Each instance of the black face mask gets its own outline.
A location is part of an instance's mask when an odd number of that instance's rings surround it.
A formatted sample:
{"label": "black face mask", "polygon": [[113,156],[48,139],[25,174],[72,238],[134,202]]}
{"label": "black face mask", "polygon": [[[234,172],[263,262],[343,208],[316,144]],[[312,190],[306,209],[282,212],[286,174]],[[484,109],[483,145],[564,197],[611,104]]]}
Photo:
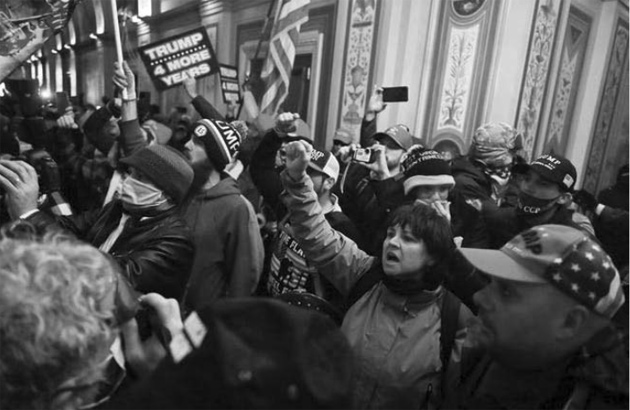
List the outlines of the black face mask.
{"label": "black face mask", "polygon": [[525,215],[531,216],[540,215],[554,207],[560,197],[557,197],[553,199],[539,199],[527,194],[521,191],[518,198],[517,209],[520,214]]}

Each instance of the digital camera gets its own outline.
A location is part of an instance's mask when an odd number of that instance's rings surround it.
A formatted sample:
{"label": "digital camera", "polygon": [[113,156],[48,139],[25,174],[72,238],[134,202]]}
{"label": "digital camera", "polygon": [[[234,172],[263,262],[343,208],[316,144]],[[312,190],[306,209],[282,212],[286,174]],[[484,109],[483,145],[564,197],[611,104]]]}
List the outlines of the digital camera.
{"label": "digital camera", "polygon": [[358,148],[352,152],[352,157],[353,161],[363,163],[373,163],[375,160],[375,152],[370,148]]}

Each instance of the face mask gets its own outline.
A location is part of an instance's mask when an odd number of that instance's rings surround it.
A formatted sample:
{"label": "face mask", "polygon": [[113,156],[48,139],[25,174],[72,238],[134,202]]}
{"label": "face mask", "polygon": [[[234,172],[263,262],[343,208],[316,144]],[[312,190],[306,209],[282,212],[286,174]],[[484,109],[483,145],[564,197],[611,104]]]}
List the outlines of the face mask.
{"label": "face mask", "polygon": [[140,181],[131,177],[127,177],[123,182],[121,192],[121,200],[125,209],[130,212],[137,211],[145,211],[158,209],[163,210],[170,208],[172,206],[167,198],[162,191],[152,185]]}
{"label": "face mask", "polygon": [[546,211],[550,209],[555,205],[559,198],[559,197],[552,199],[539,199],[527,194],[521,191],[519,194],[517,206],[519,213],[526,215],[539,215]]}
{"label": "face mask", "polygon": [[498,166],[486,166],[483,171],[496,183],[500,186],[505,186],[509,181],[511,175],[511,171],[512,165]]}
{"label": "face mask", "polygon": [[508,183],[510,179],[510,173],[508,172],[507,176],[503,177],[501,175],[495,174],[490,174],[490,177],[494,183],[495,182],[498,186],[502,187],[505,187]]}

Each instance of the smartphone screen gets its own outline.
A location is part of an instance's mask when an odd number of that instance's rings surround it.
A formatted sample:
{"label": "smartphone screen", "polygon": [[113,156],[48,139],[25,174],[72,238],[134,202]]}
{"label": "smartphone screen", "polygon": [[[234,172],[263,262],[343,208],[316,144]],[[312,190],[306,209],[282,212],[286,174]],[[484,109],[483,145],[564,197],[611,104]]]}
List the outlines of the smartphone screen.
{"label": "smartphone screen", "polygon": [[57,111],[60,115],[64,113],[66,109],[70,104],[70,102],[68,96],[65,92],[56,92],[56,99],[55,103],[57,110]]}
{"label": "smartphone screen", "polygon": [[408,86],[402,86],[398,87],[383,87],[383,102],[404,102],[408,101]]}

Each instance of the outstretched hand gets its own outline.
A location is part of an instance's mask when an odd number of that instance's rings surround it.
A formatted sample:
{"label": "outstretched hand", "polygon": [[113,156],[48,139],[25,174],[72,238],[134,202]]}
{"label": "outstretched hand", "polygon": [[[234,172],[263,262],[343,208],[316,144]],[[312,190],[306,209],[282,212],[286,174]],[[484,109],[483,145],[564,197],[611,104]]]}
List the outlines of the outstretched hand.
{"label": "outstretched hand", "polygon": [[380,180],[384,180],[391,177],[387,164],[386,153],[386,147],[382,145],[378,144],[374,144],[371,149],[375,158],[374,162],[368,163],[360,163],[371,171],[373,179]]}
{"label": "outstretched hand", "polygon": [[188,76],[183,80],[183,86],[186,93],[191,100],[192,100],[197,97],[197,82],[194,76],[190,75],[186,75]]}
{"label": "outstretched hand", "polygon": [[[126,360],[130,367],[135,372],[138,377],[143,377],[148,375],[157,367],[159,363],[166,355],[166,348],[159,339],[157,333],[157,329],[152,329],[153,333],[148,339],[141,341],[136,319],[134,318],[121,325],[121,329],[124,340],[124,351]],[[167,340],[184,330],[178,303],[175,299],[167,299],[156,293],[150,293],[140,298],[140,305],[146,308],[151,309],[155,319],[161,329],[167,333]]]}
{"label": "outstretched hand", "polygon": [[9,215],[12,219],[16,219],[26,213],[37,209],[37,201],[39,194],[39,186],[37,172],[30,164],[22,161],[18,161],[0,160],[0,186],[5,192],[5,200]]}
{"label": "outstretched hand", "polygon": [[297,180],[301,179],[306,174],[306,170],[310,161],[312,148],[309,144],[303,141],[293,141],[285,146],[286,156],[286,169],[292,179]]}
{"label": "outstretched hand", "polygon": [[278,135],[282,138],[286,136],[290,133],[296,131],[297,127],[296,120],[300,118],[300,114],[286,112],[278,115],[276,122],[275,129]]}
{"label": "outstretched hand", "polygon": [[77,129],[78,125],[75,121],[75,115],[72,107],[67,107],[64,113],[58,118],[56,122],[58,127],[68,129]]}
{"label": "outstretched hand", "polygon": [[129,99],[134,98],[136,86],[135,83],[135,78],[133,73],[126,61],[123,61],[122,68],[118,62],[114,62],[114,70],[115,68],[113,79],[114,84],[121,89],[127,91]]}
{"label": "outstretched hand", "polygon": [[367,121],[371,121],[381,112],[386,108],[387,104],[383,104],[383,88],[378,86],[379,85],[374,85],[373,91],[368,103],[365,118]]}

